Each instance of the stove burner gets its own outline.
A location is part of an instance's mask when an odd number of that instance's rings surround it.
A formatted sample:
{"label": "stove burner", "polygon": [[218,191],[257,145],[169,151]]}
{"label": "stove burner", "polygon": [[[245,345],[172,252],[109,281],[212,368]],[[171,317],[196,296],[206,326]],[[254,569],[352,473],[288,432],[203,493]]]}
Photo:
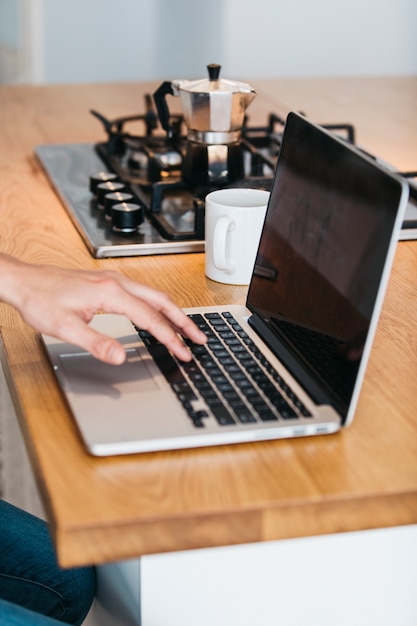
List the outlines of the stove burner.
{"label": "stove burner", "polygon": [[[204,198],[210,191],[226,186],[262,188],[270,190],[284,130],[285,120],[274,114],[270,115],[266,126],[249,127],[246,119],[242,132],[242,139],[238,144],[203,146],[187,140],[182,115],[172,116],[170,120],[170,135],[163,135],[158,127],[157,118],[152,106],[151,95],[145,97],[146,114],[108,120],[98,111],[90,111],[102,124],[107,135],[107,141],[96,144],[95,149],[111,172],[127,185],[127,189],[143,207],[147,218],[163,237],[171,241],[204,239]],[[354,128],[349,124],[323,126],[333,131],[338,132],[349,141],[354,142]],[[141,126],[142,133],[138,134],[128,131],[127,126]]]}
{"label": "stove burner", "polygon": [[[213,146],[213,150],[205,149],[202,157],[186,137],[182,116],[171,115],[169,137],[161,128],[153,108],[151,95],[146,95],[144,114],[119,118],[111,121],[96,111],[91,112],[101,123],[107,136],[106,140],[94,144],[71,144],[38,146],[36,152],[69,213],[93,255],[99,257],[177,253],[204,251],[204,200],[207,193],[220,187],[246,187],[270,190],[283,136],[285,120],[274,113],[270,114],[264,126],[250,126],[245,119],[239,146],[230,144],[225,152],[222,146]],[[400,174],[410,179],[410,205],[400,238],[417,238],[417,200],[416,171]],[[355,143],[355,131],[351,124],[321,124],[350,143]]]}

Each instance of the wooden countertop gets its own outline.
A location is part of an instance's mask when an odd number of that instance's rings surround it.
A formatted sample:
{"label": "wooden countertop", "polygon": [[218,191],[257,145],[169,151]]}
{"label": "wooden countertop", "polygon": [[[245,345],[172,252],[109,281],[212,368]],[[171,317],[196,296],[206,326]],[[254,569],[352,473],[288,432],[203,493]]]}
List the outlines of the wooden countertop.
{"label": "wooden countertop", "polygon": [[[2,362],[56,543],[59,560],[65,566],[105,562],[145,554],[417,523],[417,242],[400,242],[355,420],[344,432],[331,436],[109,458],[93,458],[85,452],[35,332],[28,328],[11,308],[0,304],[1,354]],[[216,284],[205,278],[203,253],[96,260],[89,254],[33,154],[34,146],[45,143],[94,142],[102,138],[100,126],[88,112],[93,107],[111,118],[143,111],[143,93],[156,89],[158,84],[77,85],[33,87],[0,87],[0,250],[34,263],[50,262],[70,267],[117,269],[133,278],[168,290],[181,306],[245,301],[245,288]],[[271,110],[283,116],[291,109],[302,110],[316,123],[353,123],[359,145],[403,170],[417,169],[417,77],[251,81],[258,93],[249,110],[251,123],[263,123]]]}

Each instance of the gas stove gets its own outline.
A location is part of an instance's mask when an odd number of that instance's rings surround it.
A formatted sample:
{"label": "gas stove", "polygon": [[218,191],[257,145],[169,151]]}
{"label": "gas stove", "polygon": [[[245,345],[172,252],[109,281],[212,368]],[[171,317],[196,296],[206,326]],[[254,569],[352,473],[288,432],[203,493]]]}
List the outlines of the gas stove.
{"label": "gas stove", "polygon": [[[92,255],[97,258],[195,252],[204,251],[204,199],[207,193],[221,187],[249,187],[270,190],[286,120],[271,112],[264,126],[251,126],[246,118],[238,142],[228,146],[215,145],[193,152],[190,166],[190,147],[181,115],[170,115],[170,135],[161,129],[150,95],[145,95],[145,114],[109,120],[96,111],[91,111],[105,130],[107,140],[93,144],[37,145],[35,152],[62,202]],[[412,194],[408,213],[400,239],[417,238],[417,188],[411,183]],[[355,133],[352,125],[344,124],[321,125],[355,144]],[[413,180],[416,172],[402,173]]]}

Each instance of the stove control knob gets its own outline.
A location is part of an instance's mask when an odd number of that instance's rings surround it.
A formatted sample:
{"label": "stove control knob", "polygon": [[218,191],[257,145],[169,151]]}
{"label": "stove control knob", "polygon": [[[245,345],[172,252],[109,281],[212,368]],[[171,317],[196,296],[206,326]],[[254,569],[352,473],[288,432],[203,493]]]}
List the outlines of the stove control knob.
{"label": "stove control knob", "polygon": [[97,201],[99,208],[104,208],[104,199],[106,195],[116,192],[121,192],[125,190],[125,186],[124,183],[117,182],[113,182],[109,181],[110,182],[105,182],[97,185],[96,192]]}
{"label": "stove control knob", "polygon": [[144,220],[144,211],[140,204],[123,202],[112,206],[111,211],[112,227],[114,231],[127,234],[135,232],[137,228]]}
{"label": "stove control knob", "polygon": [[100,183],[107,182],[117,182],[117,175],[110,172],[102,171],[94,174],[90,176],[90,182],[89,187],[92,194],[96,195],[96,191],[97,187]]}
{"label": "stove control knob", "polygon": [[105,218],[111,220],[111,209],[113,205],[125,202],[129,203],[130,202],[134,202],[134,197],[131,193],[116,191],[118,192],[109,193],[104,196],[104,208]]}

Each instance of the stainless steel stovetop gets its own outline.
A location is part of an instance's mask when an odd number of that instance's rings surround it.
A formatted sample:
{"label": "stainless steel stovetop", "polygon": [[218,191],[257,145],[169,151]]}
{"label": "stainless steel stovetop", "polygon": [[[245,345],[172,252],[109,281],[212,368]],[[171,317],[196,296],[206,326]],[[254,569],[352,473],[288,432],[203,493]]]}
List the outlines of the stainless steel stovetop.
{"label": "stainless steel stovetop", "polygon": [[[36,146],[35,152],[62,202],[92,255],[97,258],[195,252],[204,251],[204,240],[169,241],[158,232],[146,218],[135,234],[128,235],[115,233],[105,219],[102,211],[97,210],[88,187],[89,176],[103,170],[107,169],[95,151],[94,144],[57,144]],[[187,229],[187,215],[182,214],[179,228]],[[190,231],[192,231],[194,222],[194,214],[189,213]],[[176,220],[175,214],[171,214],[168,219]]]}

